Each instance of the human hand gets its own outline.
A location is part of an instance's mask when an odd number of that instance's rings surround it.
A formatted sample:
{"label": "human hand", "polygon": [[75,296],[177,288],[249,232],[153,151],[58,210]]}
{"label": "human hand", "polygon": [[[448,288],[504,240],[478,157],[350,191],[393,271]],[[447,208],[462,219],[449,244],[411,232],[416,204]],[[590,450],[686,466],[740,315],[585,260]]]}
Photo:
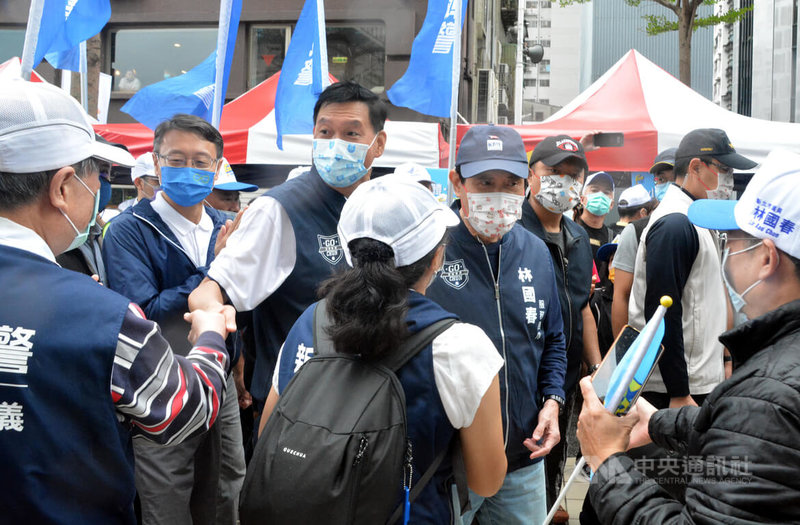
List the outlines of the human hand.
{"label": "human hand", "polygon": [[594,472],[610,456],[618,452],[625,451],[629,446],[631,432],[639,419],[639,413],[635,410],[622,417],[618,417],[608,412],[598,398],[589,377],[585,377],[579,382],[584,400],[577,427],[577,436],[581,445],[581,452]]}
{"label": "human hand", "polygon": [[652,442],[648,429],[650,418],[657,410],[653,405],[643,398],[639,397],[630,411],[636,411],[639,419],[631,432],[628,450],[638,447],[646,445]]}
{"label": "human hand", "polygon": [[532,437],[524,440],[523,443],[531,452],[530,459],[538,458],[547,455],[560,440],[560,433],[558,423],[559,405],[555,400],[549,399],[544,404],[538,415],[538,424],[532,433]]}
{"label": "human hand", "polygon": [[184,320],[192,324],[188,338],[193,346],[201,334],[210,331],[217,333],[224,338],[227,336],[226,323],[225,317],[221,312],[205,310],[195,310],[195,311],[184,314]]}
{"label": "human hand", "polygon": [[241,209],[237,214],[235,220],[227,220],[218,232],[215,244],[215,257],[226,246],[228,238],[239,227],[243,213],[244,213],[245,209]]}
{"label": "human hand", "polygon": [[593,131],[583,136],[582,136],[579,142],[583,147],[585,152],[595,151],[600,148],[594,144],[594,136],[602,132],[599,131]]}
{"label": "human hand", "polygon": [[244,356],[240,356],[236,364],[232,370],[234,380],[238,398],[238,402],[240,409],[245,409],[252,405],[252,396],[247,390],[244,383]]}
{"label": "human hand", "polygon": [[669,408],[679,408],[685,406],[698,406],[691,396],[692,395],[688,395],[683,397],[674,397],[670,398]]}

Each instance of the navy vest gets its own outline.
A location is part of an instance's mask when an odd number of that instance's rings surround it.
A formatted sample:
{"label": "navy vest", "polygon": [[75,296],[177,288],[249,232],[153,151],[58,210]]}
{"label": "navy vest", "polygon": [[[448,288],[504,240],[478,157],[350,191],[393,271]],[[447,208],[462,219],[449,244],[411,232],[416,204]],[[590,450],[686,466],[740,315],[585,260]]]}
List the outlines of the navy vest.
{"label": "navy vest", "polygon": [[118,335],[130,301],[94,282],[90,277],[66,270],[39,256],[10,247],[0,246],[0,273],[5,298],[0,303],[0,466],[0,521],[7,523],[44,523],[83,524],[134,523],[134,470],[129,431],[119,422],[110,390],[111,375]]}
{"label": "navy vest", "polygon": [[313,169],[270,190],[267,195],[277,200],[283,207],[291,221],[296,243],[296,261],[293,271],[278,289],[254,309],[253,322],[256,351],[256,358],[252,381],[251,393],[255,399],[266,400],[279,350],[292,326],[306,308],[317,300],[317,289],[322,282],[330,277],[335,269],[346,265],[337,232],[338,221],[345,201],[345,197],[325,184],[316,171]]}
{"label": "navy vest", "polygon": [[515,225],[492,249],[499,252],[499,287],[495,289],[493,274],[497,261],[491,261],[483,246],[469,231],[462,221],[451,233],[446,249],[445,261],[441,272],[427,291],[427,296],[438,303],[446,310],[456,313],[463,322],[477,325],[488,335],[505,361],[504,367],[499,373],[504,434],[507,440],[506,452],[509,472],[536,462],[529,459],[530,451],[522,444],[538,424],[539,376],[542,356],[547,338],[556,332],[563,341],[563,328],[551,260],[544,244],[519,225]]}
{"label": "navy vest", "polygon": [[[396,373],[403,387],[406,400],[408,429],[408,436],[412,443],[414,472],[412,483],[416,483],[440,452],[447,449],[456,431],[451,425],[443,407],[434,379],[432,345],[422,351]],[[452,524],[453,518],[450,492],[452,469],[450,458],[445,457],[434,476],[411,506],[411,523]],[[279,365],[279,390],[283,390],[299,367],[313,355],[313,314],[316,304],[305,311],[292,329],[286,341]],[[409,311],[407,317],[409,331],[414,333],[442,319],[457,317],[419,293],[411,291],[409,297]]]}

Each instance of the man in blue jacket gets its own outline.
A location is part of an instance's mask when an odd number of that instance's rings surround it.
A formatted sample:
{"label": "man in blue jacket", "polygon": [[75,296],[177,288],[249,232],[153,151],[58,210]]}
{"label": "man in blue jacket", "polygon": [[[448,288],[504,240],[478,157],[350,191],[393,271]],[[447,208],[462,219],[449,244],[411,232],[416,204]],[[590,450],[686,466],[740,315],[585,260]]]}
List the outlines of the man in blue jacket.
{"label": "man in blue jacket", "polygon": [[463,219],[448,241],[444,265],[440,276],[428,290],[428,296],[467,322],[481,327],[493,341],[506,363],[500,373],[501,400],[508,472],[499,492],[487,500],[471,493],[472,511],[464,516],[464,523],[470,523],[475,513],[492,523],[541,523],[546,515],[545,480],[543,458],[559,441],[558,414],[563,404],[566,357],[561,311],[552,261],[544,243],[515,222],[520,218],[524,192],[524,182],[528,175],[527,157],[521,137],[514,129],[489,125],[472,127],[461,141],[455,171],[450,173],[450,182],[459,198],[453,206]]}
{"label": "man in blue jacket", "polygon": [[[113,220],[104,237],[103,253],[108,275],[108,286],[138,304],[149,318],[160,323],[165,336],[177,353],[188,351],[188,326],[182,319],[188,308],[188,294],[204,279],[211,261],[224,245],[232,226],[219,211],[203,206],[203,200],[211,191],[221,163],[223,141],[218,131],[206,121],[196,116],[179,114],[157,126],[154,137],[154,162],[161,189],[152,201],[144,199]],[[136,479],[144,524],[207,523],[235,524],[238,499],[245,471],[238,407],[233,378],[229,376],[227,382],[231,394],[224,398],[218,424],[208,432],[177,447],[159,448],[138,439],[134,444],[136,459]],[[232,354],[232,363],[236,363],[238,356]]]}

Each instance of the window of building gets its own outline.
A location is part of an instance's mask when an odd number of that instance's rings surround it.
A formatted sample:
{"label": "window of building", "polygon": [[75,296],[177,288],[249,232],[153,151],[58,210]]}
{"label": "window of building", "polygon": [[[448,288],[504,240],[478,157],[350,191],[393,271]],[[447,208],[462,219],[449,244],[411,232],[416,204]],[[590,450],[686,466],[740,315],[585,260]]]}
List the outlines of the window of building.
{"label": "window of building", "polygon": [[536,111],[534,114],[534,120],[536,121],[540,121],[544,120],[544,113],[541,111]]}
{"label": "window of building", "polygon": [[22,29],[0,29],[0,63],[4,62],[9,59],[15,56],[21,57],[24,43],[25,29],[21,28]]}
{"label": "window of building", "polygon": [[150,84],[182,74],[198,65],[216,49],[217,27],[204,28],[136,29],[120,29],[111,32],[111,64],[113,79],[113,90],[119,92],[134,92]]}
{"label": "window of building", "polygon": [[549,39],[545,40],[544,39],[539,42],[542,46],[546,48],[550,47],[551,43],[551,42]]}
{"label": "window of building", "polygon": [[248,87],[252,88],[281,70],[291,37],[290,26],[275,26],[255,25],[250,28],[250,50],[249,57],[250,61],[248,73]]}
{"label": "window of building", "polygon": [[524,79],[523,83],[524,87],[534,87],[536,84],[536,79]]}
{"label": "window of building", "polygon": [[528,0],[526,3],[526,8],[531,9],[538,7],[538,0]]}
{"label": "window of building", "polygon": [[542,20],[541,21],[541,27],[543,28],[547,28],[551,27],[551,20],[544,19]]}
{"label": "window of building", "polygon": [[551,1],[549,0],[540,0],[541,8],[546,9],[552,8],[551,7]]}
{"label": "window of building", "polygon": [[[329,73],[339,80],[355,80],[370,89],[384,87],[385,40],[385,26],[380,23],[368,23],[355,25],[335,24],[328,23],[326,30]],[[280,70],[291,38],[289,26],[259,25],[250,28],[250,63],[248,79],[250,88],[265,80]]]}
{"label": "window of building", "polygon": [[527,24],[529,28],[534,28],[538,27],[538,20],[536,19],[531,19],[533,20],[529,20]]}
{"label": "window of building", "polygon": [[540,79],[539,82],[539,86],[542,87],[549,87],[550,83],[549,84],[549,79]]}
{"label": "window of building", "polygon": [[542,104],[549,105],[549,99],[539,99],[538,102]]}

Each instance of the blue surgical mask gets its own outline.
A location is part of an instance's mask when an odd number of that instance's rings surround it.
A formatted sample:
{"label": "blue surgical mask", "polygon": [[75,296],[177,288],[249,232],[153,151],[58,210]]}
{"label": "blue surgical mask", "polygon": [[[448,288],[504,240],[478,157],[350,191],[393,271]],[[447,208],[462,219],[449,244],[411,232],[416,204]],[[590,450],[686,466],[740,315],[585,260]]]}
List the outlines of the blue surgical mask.
{"label": "blue surgical mask", "polygon": [[590,213],[597,216],[602,216],[609,213],[612,200],[608,196],[601,192],[597,192],[587,195],[587,202],[584,208]]}
{"label": "blue surgical mask", "polygon": [[100,176],[99,204],[98,209],[102,211],[106,207],[110,200],[112,191],[111,184],[106,178]]}
{"label": "blue surgical mask", "polygon": [[313,139],[313,162],[322,179],[330,186],[342,188],[350,186],[366,175],[368,169],[364,164],[368,150],[375,143],[376,136],[370,144],[348,142],[340,139]]}
{"label": "blue surgical mask", "polygon": [[744,296],[756,286],[762,282],[762,279],[757,280],[740,294],[734,289],[727,276],[726,264],[730,256],[740,254],[752,250],[759,246],[763,242],[759,242],[747,248],[730,253],[729,248],[725,248],[721,262],[722,274],[722,278],[732,305],[734,312],[734,327],[741,325],[749,320],[747,316],[742,310],[747,305]]}
{"label": "blue surgical mask", "polygon": [[161,166],[161,183],[160,187],[178,206],[190,207],[202,202],[204,198],[210,194],[213,188],[215,172],[202,170],[188,166],[180,168]]}
{"label": "blue surgical mask", "polygon": [[669,182],[655,184],[655,195],[658,201],[662,201],[671,183]]}
{"label": "blue surgical mask", "polygon": [[90,230],[95,224],[99,208],[100,196],[100,192],[94,193],[76,174],[76,179],[94,198],[94,204],[91,218],[84,230],[80,231],[63,210],[60,210],[62,214],[67,220],[72,227],[76,234],[76,236],[65,251],[69,251],[79,247],[85,243],[89,235]]}

